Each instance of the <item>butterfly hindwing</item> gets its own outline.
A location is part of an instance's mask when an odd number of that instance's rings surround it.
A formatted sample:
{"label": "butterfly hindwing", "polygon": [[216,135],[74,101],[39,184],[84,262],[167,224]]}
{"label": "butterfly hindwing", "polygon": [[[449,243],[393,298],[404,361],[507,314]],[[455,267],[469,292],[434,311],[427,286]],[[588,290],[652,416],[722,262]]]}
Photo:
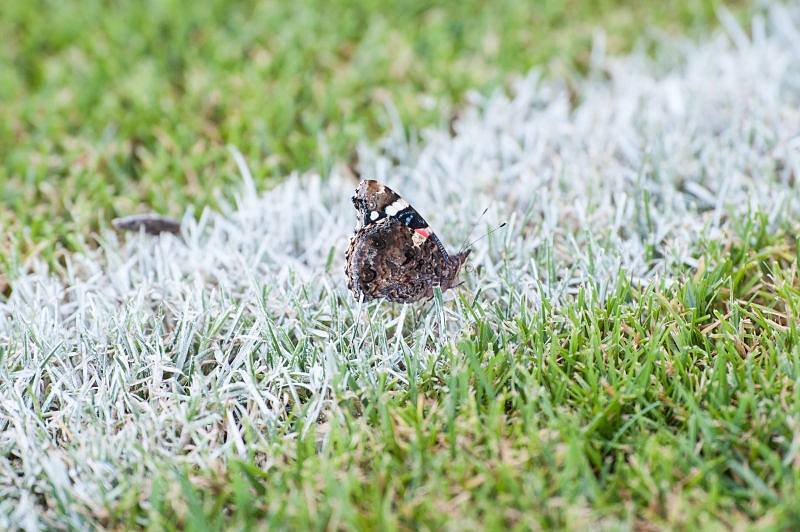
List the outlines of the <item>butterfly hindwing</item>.
{"label": "butterfly hindwing", "polygon": [[442,277],[448,266],[448,259],[440,253],[436,245],[430,240],[420,240],[412,230],[397,219],[389,217],[378,223],[371,224],[361,229],[352,240],[349,252],[347,269],[352,289],[364,295],[367,300],[383,297],[391,301],[404,302],[417,300],[424,297],[426,290]]}

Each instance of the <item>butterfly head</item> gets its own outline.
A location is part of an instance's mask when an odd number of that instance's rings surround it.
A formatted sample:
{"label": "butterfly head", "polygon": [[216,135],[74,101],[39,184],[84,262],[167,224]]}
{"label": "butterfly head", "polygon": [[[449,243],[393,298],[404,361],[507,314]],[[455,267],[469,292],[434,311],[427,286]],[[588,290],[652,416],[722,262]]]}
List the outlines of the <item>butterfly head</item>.
{"label": "butterfly head", "polygon": [[460,252],[449,256],[452,266],[455,271],[455,276],[457,276],[458,272],[466,261],[472,250],[470,248]]}
{"label": "butterfly head", "polygon": [[448,256],[447,266],[442,278],[442,285],[444,289],[453,288],[459,284],[458,279],[463,266],[471,252],[471,248],[467,250]]}

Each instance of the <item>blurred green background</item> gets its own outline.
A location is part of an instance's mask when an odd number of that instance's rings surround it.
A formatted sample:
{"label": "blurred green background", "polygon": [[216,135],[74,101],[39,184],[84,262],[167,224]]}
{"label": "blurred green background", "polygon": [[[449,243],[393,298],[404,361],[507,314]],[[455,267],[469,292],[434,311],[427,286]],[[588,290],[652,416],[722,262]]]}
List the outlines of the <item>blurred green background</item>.
{"label": "blurred green background", "polygon": [[[40,256],[56,267],[63,252],[92,244],[92,233],[112,217],[150,209],[179,216],[188,205],[213,205],[220,192],[229,193],[239,178],[225,145],[234,144],[243,152],[262,187],[293,170],[315,169],[325,174],[335,161],[347,158],[359,140],[374,139],[387,130],[386,103],[392,101],[409,130],[445,121],[469,89],[485,90],[504,84],[509,76],[541,64],[562,72],[580,71],[587,63],[593,30],[600,25],[608,33],[610,53],[625,52],[652,27],[672,33],[695,34],[715,25],[718,0],[546,0],[452,1],[304,0],[263,2],[147,0],[38,0],[5,3],[0,11],[0,177],[1,271],[8,272],[30,256]],[[736,13],[744,12],[744,2],[727,3]]]}

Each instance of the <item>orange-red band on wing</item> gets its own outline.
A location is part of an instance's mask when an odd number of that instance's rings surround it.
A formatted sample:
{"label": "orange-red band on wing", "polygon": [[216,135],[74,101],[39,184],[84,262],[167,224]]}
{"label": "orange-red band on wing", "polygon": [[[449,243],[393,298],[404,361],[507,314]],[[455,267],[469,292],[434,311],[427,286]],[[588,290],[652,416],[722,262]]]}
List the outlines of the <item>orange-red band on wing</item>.
{"label": "orange-red band on wing", "polygon": [[415,229],[415,232],[423,237],[427,239],[430,235],[431,233],[424,229]]}

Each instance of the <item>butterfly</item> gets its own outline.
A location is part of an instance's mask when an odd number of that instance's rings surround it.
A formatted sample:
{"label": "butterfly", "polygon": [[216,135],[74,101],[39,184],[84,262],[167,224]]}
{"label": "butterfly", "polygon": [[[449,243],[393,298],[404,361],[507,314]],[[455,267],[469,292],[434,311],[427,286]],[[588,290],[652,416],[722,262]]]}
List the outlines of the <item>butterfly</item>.
{"label": "butterfly", "polygon": [[388,187],[375,180],[364,180],[359,185],[352,200],[357,213],[357,225],[346,254],[346,273],[348,280],[348,287],[357,298],[362,296],[365,301],[382,298],[399,303],[410,303],[432,297],[434,289],[437,285],[444,291],[457,285],[458,272],[471,252],[468,250],[451,255],[418,212],[399,195]]}

